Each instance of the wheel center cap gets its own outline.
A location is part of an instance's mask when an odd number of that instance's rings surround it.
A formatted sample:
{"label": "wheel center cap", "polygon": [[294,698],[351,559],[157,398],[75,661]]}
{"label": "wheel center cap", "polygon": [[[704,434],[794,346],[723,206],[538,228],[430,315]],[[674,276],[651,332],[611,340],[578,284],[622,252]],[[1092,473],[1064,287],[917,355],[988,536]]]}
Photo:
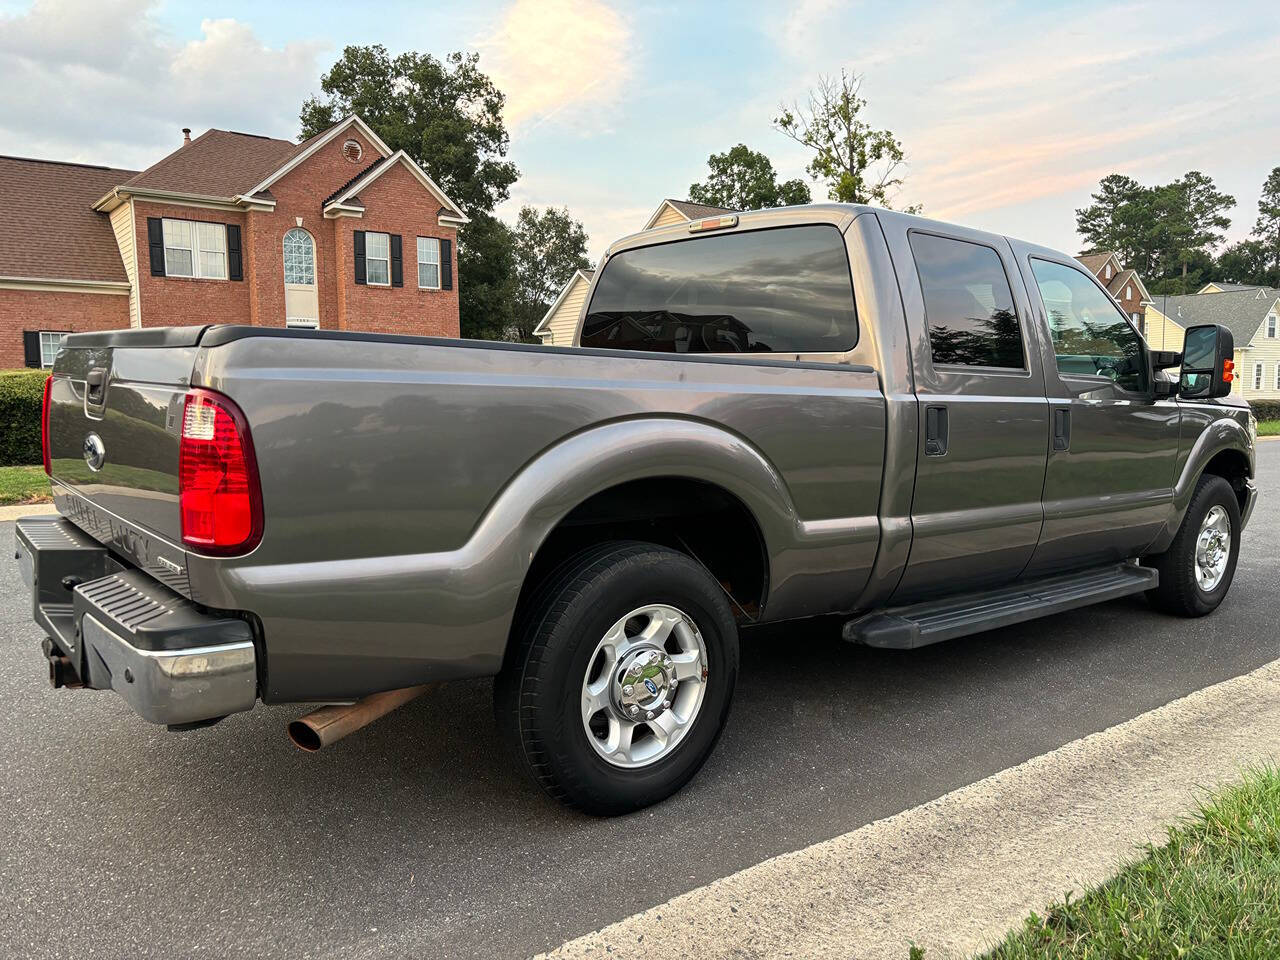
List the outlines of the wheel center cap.
{"label": "wheel center cap", "polygon": [[625,658],[612,686],[614,699],[622,716],[634,719],[652,719],[670,706],[672,689],[675,685],[672,660],[662,651],[651,648],[632,652]]}

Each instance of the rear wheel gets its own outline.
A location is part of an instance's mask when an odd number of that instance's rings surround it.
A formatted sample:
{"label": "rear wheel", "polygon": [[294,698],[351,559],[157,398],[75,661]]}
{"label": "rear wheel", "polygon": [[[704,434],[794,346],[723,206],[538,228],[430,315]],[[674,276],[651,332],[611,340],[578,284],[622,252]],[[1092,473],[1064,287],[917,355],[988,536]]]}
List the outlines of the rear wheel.
{"label": "rear wheel", "polygon": [[727,715],[736,678],[738,658],[736,625],[721,587],[707,571],[686,555],[649,543],[615,543],[589,550],[562,568],[541,591],[524,622],[518,646],[495,687],[497,714],[531,774],[551,795],[589,813],[611,815],[638,809],[673,794],[696,773],[715,745]]}
{"label": "rear wheel", "polygon": [[1238,557],[1240,537],[1240,519],[1239,504],[1231,485],[1221,476],[1205,475],[1200,478],[1177,535],[1164,553],[1144,560],[1146,564],[1159,570],[1160,581],[1158,587],[1146,593],[1152,604],[1163,611],[1183,616],[1198,617],[1212,612],[1224,599],[1231,585]]}

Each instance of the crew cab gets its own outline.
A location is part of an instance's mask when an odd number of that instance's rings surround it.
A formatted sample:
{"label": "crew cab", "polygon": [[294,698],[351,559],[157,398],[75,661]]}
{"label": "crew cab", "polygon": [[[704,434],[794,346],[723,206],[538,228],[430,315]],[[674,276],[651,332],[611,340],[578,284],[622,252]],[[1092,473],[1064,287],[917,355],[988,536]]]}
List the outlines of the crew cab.
{"label": "crew cab", "polygon": [[837,614],[844,641],[907,649],[1137,592],[1177,616],[1206,615],[1226,597],[1253,502],[1255,421],[1231,389],[1231,332],[1217,325],[1188,329],[1184,355],[1152,350],[1105,290],[1072,256],[1007,237],[860,205],[818,204],[700,220],[644,232],[613,244],[594,275],[573,347],[215,325],[71,335],[59,353],[46,391],[44,447],[59,515],[19,521],[16,546],[55,685],[117,691],[147,720],[188,729],[264,703],[325,704],[294,739],[313,748],[347,733],[434,682],[493,675],[497,718],[522,764],[552,795],[591,813],[622,813],[668,797],[699,770],[726,722],[739,666],[740,627]]}

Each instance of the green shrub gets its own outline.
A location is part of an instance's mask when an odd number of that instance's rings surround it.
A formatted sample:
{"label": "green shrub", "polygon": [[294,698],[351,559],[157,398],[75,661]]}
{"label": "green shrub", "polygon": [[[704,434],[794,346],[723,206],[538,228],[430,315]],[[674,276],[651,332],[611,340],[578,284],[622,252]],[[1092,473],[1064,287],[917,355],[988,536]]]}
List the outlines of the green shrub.
{"label": "green shrub", "polygon": [[1249,400],[1255,416],[1259,421],[1270,420],[1280,420],[1280,400],[1275,399]]}
{"label": "green shrub", "polygon": [[41,437],[41,415],[44,383],[48,375],[47,371],[33,369],[0,373],[0,466],[40,464],[42,460]]}

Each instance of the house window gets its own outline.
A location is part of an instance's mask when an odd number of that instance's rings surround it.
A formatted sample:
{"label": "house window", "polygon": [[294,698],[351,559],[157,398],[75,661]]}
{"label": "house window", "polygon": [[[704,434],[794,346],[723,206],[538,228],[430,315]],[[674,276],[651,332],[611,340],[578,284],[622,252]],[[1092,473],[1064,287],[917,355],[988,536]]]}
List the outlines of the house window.
{"label": "house window", "polygon": [[425,289],[440,289],[440,241],[435,238],[417,237],[418,287]]}
{"label": "house window", "polygon": [[390,285],[390,235],[386,233],[367,232],[365,240],[366,244],[366,280],[369,285]]}
{"label": "house window", "polygon": [[1277,317],[1274,313],[1267,316],[1267,329],[1266,336],[1269,338],[1276,338]]}
{"label": "house window", "polygon": [[1132,295],[1132,287],[1127,285],[1124,290],[1124,299],[1130,299]]}
{"label": "house window", "polygon": [[1280,363],[1277,363],[1276,367],[1275,388],[1276,390],[1280,390]]}
{"label": "house window", "polygon": [[1105,267],[1105,275],[1104,279],[1109,281],[1112,277],[1113,273],[1110,263],[1109,262]]}
{"label": "house window", "polygon": [[40,331],[39,335],[41,359],[41,365],[44,369],[53,367],[56,355],[63,341],[68,334],[64,332]]}
{"label": "house window", "polygon": [[222,224],[164,218],[163,223],[163,233],[165,264],[165,275],[172,277],[227,279],[226,227]]}
{"label": "house window", "polygon": [[311,236],[306,230],[299,228],[292,228],[285,234],[283,242],[284,258],[284,283],[289,284],[312,285],[315,281],[314,245]]}
{"label": "house window", "polygon": [[1263,364],[1260,362],[1256,362],[1254,366],[1253,389],[1258,390],[1262,389],[1263,375]]}

